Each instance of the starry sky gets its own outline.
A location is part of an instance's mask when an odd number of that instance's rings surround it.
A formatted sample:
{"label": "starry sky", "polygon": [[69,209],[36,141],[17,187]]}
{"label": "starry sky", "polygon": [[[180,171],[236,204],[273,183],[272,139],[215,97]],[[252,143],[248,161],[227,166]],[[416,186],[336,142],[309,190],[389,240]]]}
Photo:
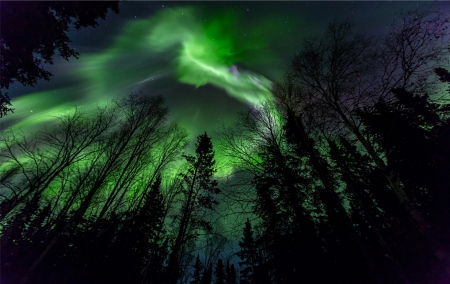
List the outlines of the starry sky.
{"label": "starry sky", "polygon": [[[171,118],[189,131],[191,139],[206,131],[214,138],[214,132],[218,126],[234,119],[238,113],[271,98],[269,89],[273,82],[280,80],[290,61],[305,38],[321,35],[329,22],[348,19],[355,24],[355,31],[370,35],[381,35],[389,32],[389,25],[399,12],[429,5],[429,2],[376,2],[372,1],[352,2],[196,2],[120,2],[120,14],[109,13],[105,20],[100,20],[97,28],[71,29],[68,34],[72,41],[71,46],[81,53],[79,60],[72,58],[68,62],[56,56],[54,65],[48,65],[48,70],[54,74],[50,81],[40,81],[35,87],[26,87],[16,84],[11,86],[9,92],[15,111],[0,120],[0,129],[16,126],[26,129],[35,129],[77,104],[88,110],[100,104],[136,91],[141,91],[149,95],[163,95],[171,112]],[[435,4],[448,7],[448,2]]]}

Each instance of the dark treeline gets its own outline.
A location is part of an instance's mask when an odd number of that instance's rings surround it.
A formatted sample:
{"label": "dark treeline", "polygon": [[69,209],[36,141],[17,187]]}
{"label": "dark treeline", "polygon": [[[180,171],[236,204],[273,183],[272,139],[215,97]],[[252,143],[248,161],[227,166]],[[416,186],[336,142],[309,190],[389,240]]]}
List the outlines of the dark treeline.
{"label": "dark treeline", "polygon": [[[448,91],[435,91],[438,85],[448,87],[450,73],[443,66],[448,66],[449,41],[439,41],[448,37],[448,19],[439,19],[436,14],[416,12],[406,15],[395,22],[391,33],[385,37],[369,38],[354,33],[350,23],[331,23],[323,37],[306,39],[293,59],[283,82],[276,84],[272,90],[275,100],[246,113],[242,113],[234,124],[224,127],[219,138],[219,145],[233,161],[238,174],[252,177],[247,180],[255,190],[253,211],[257,217],[253,222],[247,221],[240,247],[240,283],[448,283],[450,268],[449,258],[450,158],[449,114]],[[240,188],[236,188],[233,196],[239,196]]]}
{"label": "dark treeline", "polygon": [[[292,61],[284,80],[272,88],[274,99],[238,116],[235,122],[224,126],[214,135],[218,148],[233,166],[234,171],[227,183],[218,181],[214,147],[207,133],[197,136],[194,154],[185,154],[188,134],[172,122],[161,97],[135,93],[87,114],[78,108],[60,117],[51,125],[34,133],[23,133],[14,128],[1,132],[0,162],[1,283],[202,283],[207,284],[326,283],[450,283],[450,173],[450,104],[446,102],[450,91],[437,88],[450,84],[448,68],[448,20],[439,18],[438,14],[415,12],[397,20],[390,35],[379,38],[368,38],[354,33],[350,23],[331,23],[323,37],[305,40]],[[251,208],[234,251],[225,249],[225,244],[233,241],[222,228],[230,224],[220,218],[225,203]]]}

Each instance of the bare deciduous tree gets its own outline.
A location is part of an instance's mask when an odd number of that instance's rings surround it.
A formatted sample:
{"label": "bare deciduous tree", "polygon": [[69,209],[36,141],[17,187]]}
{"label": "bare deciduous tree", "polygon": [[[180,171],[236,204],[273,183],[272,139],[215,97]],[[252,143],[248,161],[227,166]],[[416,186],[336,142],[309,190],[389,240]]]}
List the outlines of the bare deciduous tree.
{"label": "bare deciduous tree", "polygon": [[370,156],[375,166],[381,171],[397,197],[404,211],[410,218],[425,239],[429,239],[428,224],[408,194],[396,173],[390,169],[388,160],[370,136],[364,131],[361,123],[355,114],[355,110],[372,104],[382,98],[387,100],[393,87],[413,88],[417,86],[422,90],[427,87],[425,82],[433,71],[433,66],[442,59],[448,45],[442,39],[448,26],[448,19],[442,19],[434,12],[415,12],[402,17],[400,23],[395,23],[392,32],[381,39],[367,39],[352,32],[352,26],[348,22],[331,24],[323,37],[319,39],[305,41],[300,52],[294,59],[291,66],[291,75],[299,87],[303,89],[302,98],[293,99],[295,103],[301,102],[300,106],[295,106],[310,114],[316,127],[324,127],[323,133],[337,133],[345,136],[352,140]]}

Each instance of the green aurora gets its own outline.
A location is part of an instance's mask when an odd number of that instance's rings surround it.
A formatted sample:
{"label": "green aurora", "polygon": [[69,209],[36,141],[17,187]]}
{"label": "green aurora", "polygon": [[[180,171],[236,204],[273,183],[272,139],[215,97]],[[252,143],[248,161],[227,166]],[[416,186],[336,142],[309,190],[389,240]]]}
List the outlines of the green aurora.
{"label": "green aurora", "polygon": [[[93,84],[98,84],[95,92],[104,91],[108,88],[134,85],[136,81],[140,84],[160,75],[161,70],[155,70],[149,74],[142,74],[141,69],[136,64],[136,58],[142,63],[149,54],[162,53],[171,53],[174,58],[169,64],[175,70],[178,81],[199,87],[207,84],[211,84],[225,91],[237,100],[250,104],[258,104],[263,101],[271,98],[270,90],[271,83],[268,79],[260,75],[244,71],[239,72],[234,64],[238,62],[245,62],[246,57],[252,59],[248,52],[251,48],[238,45],[235,40],[236,36],[227,31],[232,30],[232,25],[237,19],[231,13],[204,23],[197,21],[192,8],[176,8],[174,9],[166,9],[154,16],[147,19],[129,22],[123,29],[110,49],[99,55],[90,55],[86,61],[90,62],[81,68],[79,75],[83,76]],[[111,66],[118,66],[122,66],[120,71],[111,71]],[[251,56],[259,56],[256,52]],[[98,69],[109,71],[102,72]],[[124,72],[127,76],[123,77]]]}
{"label": "green aurora", "polygon": [[[209,85],[210,99],[214,103],[216,93],[224,92],[232,98],[231,107],[238,105],[243,109],[247,107],[258,107],[265,101],[271,101],[272,96],[270,92],[272,82],[262,75],[236,67],[249,66],[263,58],[268,65],[273,59],[267,47],[271,35],[266,32],[264,41],[259,37],[248,37],[244,41],[237,31],[239,16],[235,13],[212,14],[206,21],[197,15],[198,11],[191,7],[167,8],[146,19],[128,21],[123,27],[110,46],[101,53],[82,53],[78,61],[71,63],[70,71],[62,71],[58,75],[69,82],[74,81],[72,85],[31,93],[14,100],[14,106],[18,111],[13,115],[5,117],[3,121],[6,125],[29,130],[36,129],[54,120],[56,116],[66,113],[76,105],[81,105],[84,110],[89,111],[94,109],[96,105],[106,103],[117,97],[123,96],[131,92],[141,90],[145,93],[158,94],[158,88],[153,86],[153,92],[145,91],[156,81],[166,82],[175,77],[179,83],[191,85],[197,89],[202,86]],[[171,108],[171,117],[180,125],[188,130],[192,142],[198,134],[210,129],[204,129],[202,123],[198,123],[198,117],[205,108],[185,108],[183,104],[188,104],[189,96],[169,94],[169,99],[183,101],[177,108]],[[231,173],[232,168],[219,164],[219,177]],[[218,115],[226,119],[220,123],[232,120],[231,115],[224,112]],[[216,152],[216,160],[221,161],[221,153]],[[268,29],[264,25],[258,29]],[[233,109],[234,114],[240,109]]]}

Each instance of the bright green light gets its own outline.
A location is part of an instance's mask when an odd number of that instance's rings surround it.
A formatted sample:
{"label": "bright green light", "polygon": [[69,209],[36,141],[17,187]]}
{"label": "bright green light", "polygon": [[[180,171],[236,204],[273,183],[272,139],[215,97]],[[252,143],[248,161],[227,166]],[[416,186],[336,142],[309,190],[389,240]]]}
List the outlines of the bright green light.
{"label": "bright green light", "polygon": [[176,46],[180,46],[175,63],[179,81],[199,87],[208,83],[225,90],[228,94],[241,101],[252,105],[259,104],[266,100],[271,100],[271,94],[269,90],[271,86],[271,81],[261,75],[243,71],[239,71],[235,65],[239,61],[245,61],[243,54],[249,54],[248,50],[234,42],[237,36],[233,34],[233,25],[236,21],[236,17],[231,14],[226,14],[211,21],[200,22],[194,18],[192,9],[167,9],[158,15],[148,38],[150,47],[155,51],[163,51]]}
{"label": "bright green light", "polygon": [[[196,17],[193,9],[187,8],[177,8],[175,9],[167,9],[148,19],[132,21],[125,26],[113,45],[110,49],[99,55],[92,55],[83,62],[87,63],[77,72],[90,81],[96,93],[103,92],[116,86],[128,86],[137,81],[146,81],[154,72],[142,74],[142,70],[148,71],[148,65],[139,65],[156,52],[166,52],[175,51],[175,57],[173,61],[179,81],[199,87],[208,83],[225,90],[232,96],[240,101],[252,104],[256,104],[271,98],[269,90],[272,82],[263,76],[245,71],[238,71],[234,64],[259,56],[258,51],[252,54],[251,50],[259,47],[257,43],[247,44],[251,49],[235,44],[236,36],[232,31],[237,19],[235,15],[227,14],[211,21],[202,22]],[[112,66],[120,66],[119,70]]]}
{"label": "bright green light", "polygon": [[[141,90],[143,84],[171,73],[174,69],[177,78],[180,82],[198,87],[209,84],[221,89],[237,100],[251,106],[258,106],[264,101],[273,99],[270,91],[271,81],[260,74],[252,73],[236,66],[251,66],[250,62],[269,62],[272,58],[265,46],[275,32],[264,33],[264,39],[254,36],[244,38],[236,27],[241,25],[236,14],[224,13],[206,19],[193,8],[166,9],[146,19],[129,21],[124,26],[110,47],[99,53],[84,53],[78,61],[71,61],[70,70],[56,74],[62,78],[69,78],[74,84],[61,89],[44,91],[26,95],[14,101],[16,113],[2,119],[6,124],[31,129],[38,124],[51,121],[54,117],[63,113],[75,103],[81,104],[87,110],[106,102],[117,96],[122,96],[132,91]],[[202,126],[193,122],[188,125],[184,124],[192,138],[203,131]],[[172,109],[172,116],[177,118],[183,123],[186,112],[181,109]],[[224,175],[231,172],[231,169],[220,168],[220,173]],[[154,89],[152,94],[159,94],[157,89]],[[179,99],[183,99],[182,92]]]}

